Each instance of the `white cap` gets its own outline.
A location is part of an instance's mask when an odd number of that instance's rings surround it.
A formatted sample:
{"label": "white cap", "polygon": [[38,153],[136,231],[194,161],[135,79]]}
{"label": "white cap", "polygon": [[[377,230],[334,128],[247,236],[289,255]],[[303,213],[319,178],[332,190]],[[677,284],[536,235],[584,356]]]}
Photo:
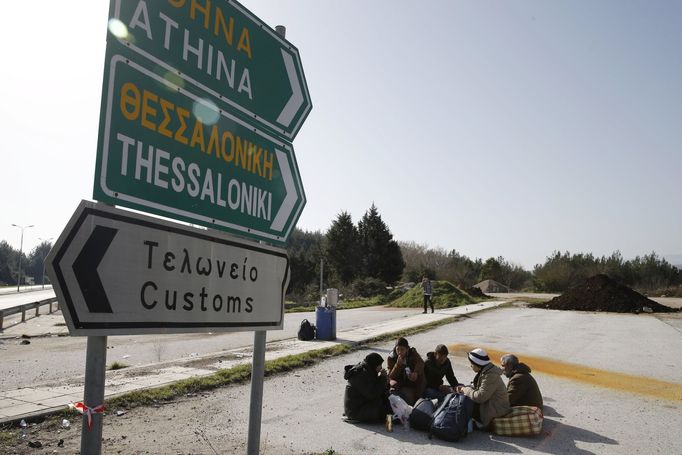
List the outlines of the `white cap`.
{"label": "white cap", "polygon": [[479,366],[484,366],[490,363],[489,357],[487,353],[484,349],[480,348],[476,348],[468,353],[468,357],[471,362]]}

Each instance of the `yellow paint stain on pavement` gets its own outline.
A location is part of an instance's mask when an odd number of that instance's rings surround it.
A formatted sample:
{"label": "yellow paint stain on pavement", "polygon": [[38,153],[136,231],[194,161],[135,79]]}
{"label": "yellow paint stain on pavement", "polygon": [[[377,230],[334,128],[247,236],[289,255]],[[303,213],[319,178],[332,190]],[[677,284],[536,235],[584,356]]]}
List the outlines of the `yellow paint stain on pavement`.
{"label": "yellow paint stain on pavement", "polygon": [[[601,387],[674,401],[682,402],[682,384],[663,381],[652,378],[592,368],[587,366],[527,355],[514,352],[522,362],[526,364],[534,371],[588,384]],[[466,357],[467,352],[477,347],[481,347],[487,351],[492,362],[499,366],[502,355],[509,353],[482,346],[475,346],[464,344],[454,344],[447,346],[451,354]]]}

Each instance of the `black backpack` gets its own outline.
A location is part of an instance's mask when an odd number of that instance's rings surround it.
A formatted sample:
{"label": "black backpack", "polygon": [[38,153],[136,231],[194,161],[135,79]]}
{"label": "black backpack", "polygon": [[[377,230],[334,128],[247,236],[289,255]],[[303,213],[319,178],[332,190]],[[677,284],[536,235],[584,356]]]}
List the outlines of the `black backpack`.
{"label": "black backpack", "polygon": [[415,404],[409,418],[410,427],[422,431],[429,431],[436,408],[436,406],[432,400],[423,398],[420,398]]}
{"label": "black backpack", "polygon": [[430,429],[430,434],[447,441],[455,442],[467,435],[468,429],[468,423],[471,418],[473,411],[473,400],[460,393],[451,393],[446,396],[443,402],[435,412]]}
{"label": "black backpack", "polygon": [[309,341],[314,339],[316,330],[315,326],[310,323],[306,318],[301,322],[298,334],[298,339],[304,341]]}

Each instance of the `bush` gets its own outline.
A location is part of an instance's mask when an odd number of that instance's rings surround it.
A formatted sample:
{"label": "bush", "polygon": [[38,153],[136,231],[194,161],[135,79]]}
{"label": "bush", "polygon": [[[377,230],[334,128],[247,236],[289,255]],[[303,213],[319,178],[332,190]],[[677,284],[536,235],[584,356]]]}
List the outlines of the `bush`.
{"label": "bush", "polygon": [[387,294],[386,284],[382,280],[375,278],[369,277],[355,280],[351,285],[351,289],[354,296],[369,297]]}
{"label": "bush", "polygon": [[395,288],[392,290],[385,296],[384,301],[388,303],[393,301],[403,296],[408,290],[407,288],[403,287],[398,287],[400,288]]}
{"label": "bush", "polygon": [[[447,281],[432,281],[433,293],[432,301],[435,308],[446,308],[474,303],[477,302],[473,298]],[[389,305],[393,307],[413,307],[418,308],[423,306],[423,298],[421,286],[415,286]]]}

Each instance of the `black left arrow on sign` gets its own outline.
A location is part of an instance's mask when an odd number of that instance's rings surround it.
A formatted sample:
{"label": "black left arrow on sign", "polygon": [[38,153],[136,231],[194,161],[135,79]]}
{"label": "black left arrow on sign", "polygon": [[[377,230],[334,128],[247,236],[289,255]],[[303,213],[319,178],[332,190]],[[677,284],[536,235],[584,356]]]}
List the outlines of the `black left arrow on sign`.
{"label": "black left arrow on sign", "polygon": [[111,313],[113,312],[102,284],[97,268],[106,253],[118,230],[116,229],[97,225],[94,229],[77,258],[74,262],[73,267],[74,273],[88,308],[91,313]]}

